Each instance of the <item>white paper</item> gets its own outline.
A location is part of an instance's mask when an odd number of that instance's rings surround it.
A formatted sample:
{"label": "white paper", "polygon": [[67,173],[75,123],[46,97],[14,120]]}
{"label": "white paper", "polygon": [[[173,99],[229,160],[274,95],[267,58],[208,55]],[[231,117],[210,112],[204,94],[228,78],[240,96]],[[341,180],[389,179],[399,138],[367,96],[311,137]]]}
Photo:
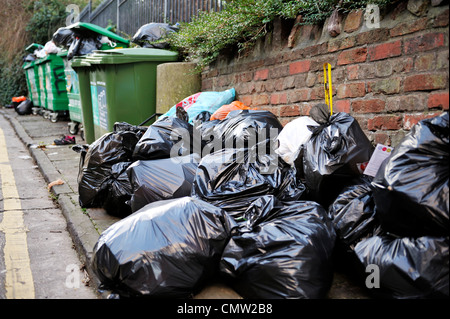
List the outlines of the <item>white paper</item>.
{"label": "white paper", "polygon": [[377,144],[377,145],[364,172],[365,175],[369,175],[370,176],[375,177],[376,174],[383,161],[390,156],[394,148],[385,145],[379,144]]}

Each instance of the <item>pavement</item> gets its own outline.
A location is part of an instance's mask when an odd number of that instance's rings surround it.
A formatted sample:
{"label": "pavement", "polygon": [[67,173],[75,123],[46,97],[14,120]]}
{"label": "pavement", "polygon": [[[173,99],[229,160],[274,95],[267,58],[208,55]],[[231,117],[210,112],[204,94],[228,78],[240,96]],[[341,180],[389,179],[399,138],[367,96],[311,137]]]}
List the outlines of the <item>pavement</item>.
{"label": "pavement", "polygon": [[[78,199],[78,184],[77,180],[80,161],[80,154],[71,149],[73,145],[53,146],[54,140],[69,134],[68,126],[69,120],[59,120],[54,123],[40,115],[19,115],[12,109],[0,107],[0,115],[6,118],[11,124],[17,135],[27,148],[45,180],[49,184],[55,184],[49,191],[61,210],[67,222],[67,228],[71,236],[81,262],[84,264],[90,277],[89,285],[96,289],[100,298],[108,298],[111,292],[98,290],[100,282],[92,270],[91,261],[93,254],[93,249],[101,233],[120,219],[110,215],[103,209],[99,208],[81,209]],[[366,299],[371,298],[360,285],[354,283],[345,273],[335,272],[333,284],[327,296],[328,299]],[[224,282],[219,279],[208,285],[193,298],[197,299],[243,299],[235,291]],[[76,137],[76,144],[86,144],[79,133]]]}

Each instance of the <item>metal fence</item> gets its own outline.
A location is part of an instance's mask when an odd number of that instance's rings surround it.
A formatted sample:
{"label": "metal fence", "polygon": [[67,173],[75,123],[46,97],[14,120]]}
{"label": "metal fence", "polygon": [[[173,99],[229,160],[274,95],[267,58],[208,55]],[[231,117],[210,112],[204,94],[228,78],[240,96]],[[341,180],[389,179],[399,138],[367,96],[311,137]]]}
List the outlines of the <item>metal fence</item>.
{"label": "metal fence", "polygon": [[102,27],[106,27],[110,24],[116,25],[118,34],[122,33],[133,36],[138,29],[143,25],[151,22],[175,24],[177,22],[188,22],[201,11],[218,11],[222,10],[224,0],[105,0],[94,10],[92,10],[91,1],[80,13],[79,20],[83,22],[89,22],[98,25]]}

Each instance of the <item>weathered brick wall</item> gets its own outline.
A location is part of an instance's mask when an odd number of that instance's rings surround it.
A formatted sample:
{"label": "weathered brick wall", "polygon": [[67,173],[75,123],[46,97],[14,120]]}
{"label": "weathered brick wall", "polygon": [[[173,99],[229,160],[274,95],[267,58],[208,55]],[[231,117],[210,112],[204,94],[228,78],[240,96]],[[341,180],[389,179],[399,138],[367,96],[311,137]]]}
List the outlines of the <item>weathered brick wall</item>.
{"label": "weathered brick wall", "polygon": [[299,116],[308,115],[311,106],[324,102],[323,75],[323,63],[330,63],[332,67],[333,101],[333,111],[347,112],[357,119],[371,141],[395,146],[411,127],[421,119],[438,115],[449,108],[449,10],[448,1],[420,1],[410,0],[399,3],[397,7],[381,16],[380,28],[369,28],[365,21],[364,10],[354,11],[343,17],[341,33],[332,38],[327,31],[328,20],[324,25],[301,26],[295,34],[295,45],[288,48],[288,37],[291,32],[293,21],[278,21],[274,23],[274,30],[262,40],[248,56],[239,57],[235,54],[224,54],[214,63],[204,70],[202,77],[202,91],[219,91],[235,87],[238,100],[249,106],[269,110],[279,117],[280,121],[285,124]]}

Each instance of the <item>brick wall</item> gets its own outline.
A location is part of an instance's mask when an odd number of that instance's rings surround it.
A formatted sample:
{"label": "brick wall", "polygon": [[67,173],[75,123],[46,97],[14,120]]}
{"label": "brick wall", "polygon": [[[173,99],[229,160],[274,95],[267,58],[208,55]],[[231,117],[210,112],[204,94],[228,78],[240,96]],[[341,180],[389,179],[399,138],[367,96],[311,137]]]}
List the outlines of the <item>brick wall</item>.
{"label": "brick wall", "polygon": [[[449,10],[448,1],[423,1],[412,0],[399,3],[396,7],[381,15],[380,28],[369,28],[365,21],[364,10],[354,11],[343,17],[340,34],[332,38],[327,31],[328,21],[323,25],[302,26],[292,34],[293,21],[276,21],[272,32],[259,42],[249,55],[241,57],[233,53],[223,53],[217,61],[205,69],[202,75],[202,91],[219,91],[235,87],[237,99],[249,106],[269,110],[279,117],[280,121],[285,124],[299,116],[308,115],[311,106],[324,102],[323,75],[323,63],[330,63],[332,67],[333,101],[333,111],[348,112],[356,118],[371,141],[395,146],[411,127],[421,119],[438,115],[449,108]],[[295,35],[295,45],[288,47],[289,34]],[[416,4],[425,4],[422,8]]]}

